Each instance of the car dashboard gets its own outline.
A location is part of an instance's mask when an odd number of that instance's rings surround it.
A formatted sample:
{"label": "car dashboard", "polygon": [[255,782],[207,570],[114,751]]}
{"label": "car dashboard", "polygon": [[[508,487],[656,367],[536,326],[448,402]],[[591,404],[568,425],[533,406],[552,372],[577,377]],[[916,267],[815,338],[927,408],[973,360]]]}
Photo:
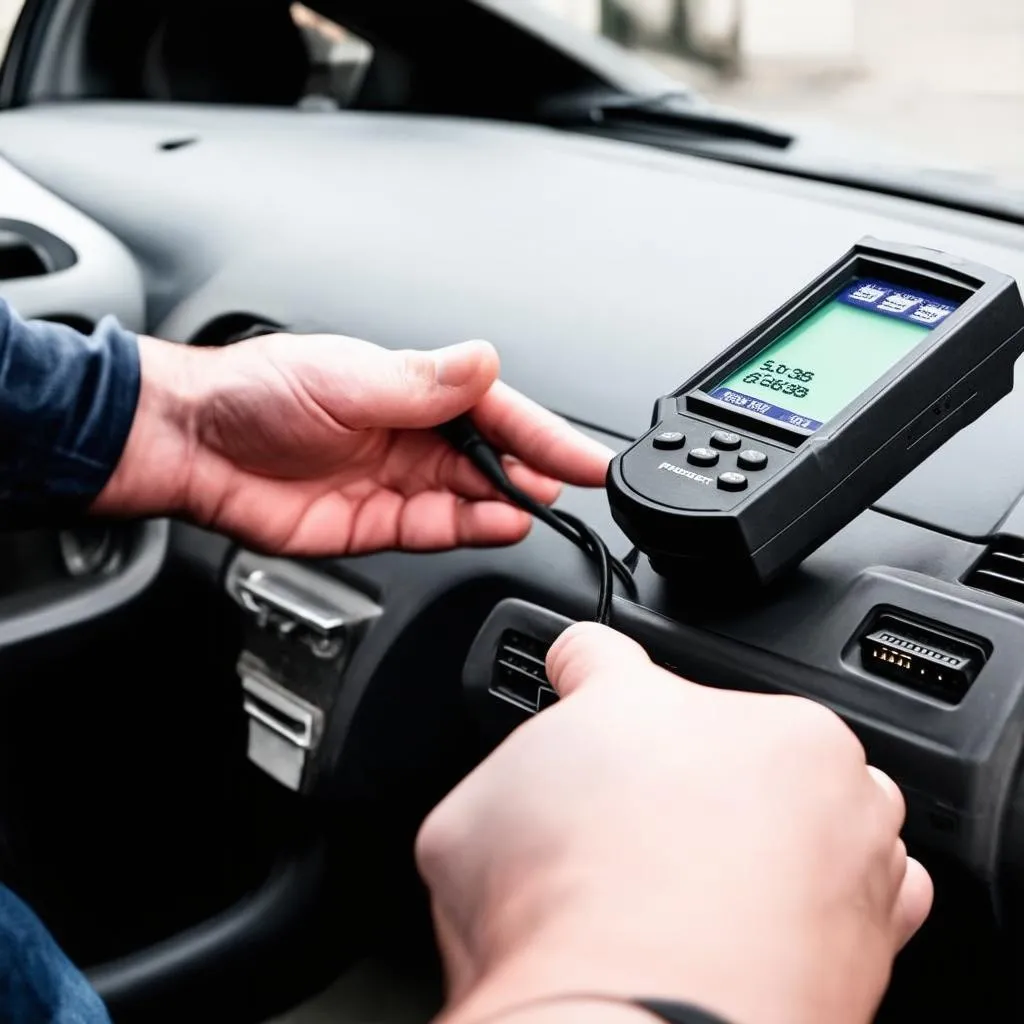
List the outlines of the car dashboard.
{"label": "car dashboard", "polygon": [[[446,118],[282,112],[96,103],[5,112],[2,139],[3,207],[66,240],[79,256],[76,266],[49,275],[63,302],[50,302],[47,278],[4,283],[5,297],[31,315],[117,313],[128,326],[184,343],[222,345],[253,329],[348,333],[391,347],[433,347],[470,337],[487,337],[500,349],[504,379],[617,451],[648,430],[652,405],[866,234],[942,249],[991,265],[1024,281],[1024,228],[937,207],[548,129]],[[830,705],[852,725],[869,753],[906,791],[910,847],[955,862],[1009,912],[1024,864],[1024,801],[1020,773],[1024,706],[1024,390],[1018,389],[957,436],[770,590],[711,600],[709,581],[696,577],[667,582],[638,560],[638,601],[615,598],[612,624],[641,642],[658,664],[704,685],[805,695]],[[267,558],[183,524],[156,524],[106,584],[112,600],[129,600],[165,556],[198,564],[244,622],[236,663],[238,713],[246,717],[248,757],[286,791],[321,806],[414,799],[419,812],[513,729],[555,699],[543,675],[543,652],[566,623],[592,616],[597,589],[591,566],[575,548],[540,524],[515,548],[299,561]],[[863,643],[888,617],[977,646],[982,654],[968,688],[954,698],[878,671]],[[559,505],[593,525],[620,559],[630,550],[601,493],[567,486]]]}

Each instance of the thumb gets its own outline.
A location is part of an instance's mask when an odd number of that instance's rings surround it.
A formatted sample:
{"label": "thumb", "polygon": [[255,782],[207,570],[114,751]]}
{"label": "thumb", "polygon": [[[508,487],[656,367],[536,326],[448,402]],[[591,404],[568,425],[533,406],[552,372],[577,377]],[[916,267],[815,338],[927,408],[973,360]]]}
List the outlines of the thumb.
{"label": "thumb", "polygon": [[364,380],[358,417],[361,422],[348,424],[354,427],[424,428],[437,426],[475,406],[495,382],[499,372],[499,360],[495,348],[486,341],[469,341],[431,351],[400,351],[386,353],[387,364],[380,375]]}
{"label": "thumb", "polygon": [[934,887],[930,876],[922,864],[913,858],[908,858],[905,875],[898,895],[895,911],[895,920],[898,948],[902,948],[923,925],[931,910],[934,898]]}
{"label": "thumb", "polygon": [[547,674],[558,695],[564,698],[599,676],[629,676],[651,667],[650,659],[642,647],[622,634],[596,623],[580,622],[566,629],[550,648],[546,661]]}

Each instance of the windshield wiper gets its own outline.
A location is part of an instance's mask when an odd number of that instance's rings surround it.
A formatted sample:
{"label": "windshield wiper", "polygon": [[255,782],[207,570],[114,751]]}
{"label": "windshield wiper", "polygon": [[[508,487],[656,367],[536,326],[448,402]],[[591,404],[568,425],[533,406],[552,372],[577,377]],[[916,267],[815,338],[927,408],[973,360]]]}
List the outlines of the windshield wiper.
{"label": "windshield wiper", "polygon": [[541,120],[553,127],[615,137],[676,152],[684,152],[732,164],[815,181],[861,189],[942,206],[1018,224],[1024,223],[1024,189],[1004,183],[993,183],[930,173],[919,168],[878,166],[816,151],[805,152],[802,138],[715,107],[697,93],[674,92],[645,96],[602,91],[564,96],[543,108]]}
{"label": "windshield wiper", "polygon": [[551,124],[563,127],[606,129],[648,127],[701,138],[746,142],[776,149],[787,149],[795,140],[794,136],[763,124],[721,111],[712,106],[696,103],[691,94],[672,92],[650,96],[616,95],[585,99],[577,97],[549,107],[546,112]]}

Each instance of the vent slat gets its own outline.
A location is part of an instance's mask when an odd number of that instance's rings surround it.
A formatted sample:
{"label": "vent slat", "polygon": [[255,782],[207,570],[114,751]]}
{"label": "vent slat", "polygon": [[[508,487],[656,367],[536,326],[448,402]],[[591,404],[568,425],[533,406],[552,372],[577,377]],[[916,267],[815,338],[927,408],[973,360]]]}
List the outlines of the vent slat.
{"label": "vent slat", "polygon": [[1002,583],[1013,584],[1024,587],[1024,579],[992,568],[980,567],[976,570],[975,575],[980,578],[988,579]]}
{"label": "vent slat", "polygon": [[545,659],[537,656],[511,643],[506,643],[501,646],[500,651],[504,653],[522,658],[543,668],[545,664]]}
{"label": "vent slat", "polygon": [[989,591],[1024,602],[1024,582],[1001,574],[981,569],[976,575],[971,584],[975,588]]}
{"label": "vent slat", "polygon": [[1006,547],[995,545],[989,548],[965,579],[966,585],[1024,604],[1024,554],[1019,550],[1011,550]]}
{"label": "vent slat", "polygon": [[506,630],[502,635],[496,652],[491,686],[489,692],[494,696],[530,714],[538,713],[557,701],[558,697],[546,675],[545,660],[549,644],[534,637],[515,630]]}
{"label": "vent slat", "polygon": [[1024,577],[1024,556],[1019,555],[1004,551],[992,550],[987,556],[993,565],[999,566],[1019,576]]}

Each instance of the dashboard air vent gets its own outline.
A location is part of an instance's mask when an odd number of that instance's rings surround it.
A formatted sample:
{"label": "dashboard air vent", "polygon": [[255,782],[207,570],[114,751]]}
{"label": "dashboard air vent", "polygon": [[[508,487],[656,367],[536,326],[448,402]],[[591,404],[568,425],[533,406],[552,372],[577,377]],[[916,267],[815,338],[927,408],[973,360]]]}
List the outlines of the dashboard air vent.
{"label": "dashboard air vent", "polygon": [[49,272],[49,267],[40,250],[21,236],[11,231],[0,230],[0,279],[7,280],[45,275]]}
{"label": "dashboard air vent", "polygon": [[501,636],[495,656],[493,674],[490,694],[534,715],[559,699],[546,676],[545,663],[548,644],[517,630],[507,629]]}
{"label": "dashboard air vent", "polygon": [[964,580],[965,584],[974,588],[992,593],[1024,604],[1024,542],[999,540],[989,548]]}
{"label": "dashboard air vent", "polygon": [[37,225],[19,220],[4,217],[0,217],[0,280],[9,280],[27,277],[36,277],[68,269],[75,265],[77,258],[75,252],[67,243]]}
{"label": "dashboard air vent", "polygon": [[265,334],[274,333],[282,329],[281,325],[255,314],[238,312],[222,315],[209,322],[199,329],[189,340],[189,345],[201,347],[224,347],[239,341]]}

